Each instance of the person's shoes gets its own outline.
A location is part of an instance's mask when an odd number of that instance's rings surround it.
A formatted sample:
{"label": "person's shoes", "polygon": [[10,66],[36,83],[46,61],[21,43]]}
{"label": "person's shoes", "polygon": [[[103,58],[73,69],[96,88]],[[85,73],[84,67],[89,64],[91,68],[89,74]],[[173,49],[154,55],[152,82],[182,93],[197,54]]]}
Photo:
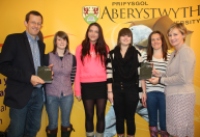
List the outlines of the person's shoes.
{"label": "person's shoes", "polygon": [[94,137],[94,132],[86,132],[86,137]]}
{"label": "person's shoes", "polygon": [[70,126],[66,127],[61,126],[61,137],[70,137],[71,131],[75,131],[72,125],[70,123]]}
{"label": "person's shoes", "polygon": [[150,137],[158,137],[158,130],[156,126],[150,126],[149,129],[150,133]]}
{"label": "person's shoes", "polygon": [[58,128],[51,130],[50,131],[47,127],[46,130],[47,137],[57,137],[57,134]]}
{"label": "person's shoes", "polygon": [[166,131],[161,130],[160,133],[161,137],[170,137],[169,133]]}
{"label": "person's shoes", "polygon": [[103,133],[99,133],[97,132],[95,137],[103,137]]}

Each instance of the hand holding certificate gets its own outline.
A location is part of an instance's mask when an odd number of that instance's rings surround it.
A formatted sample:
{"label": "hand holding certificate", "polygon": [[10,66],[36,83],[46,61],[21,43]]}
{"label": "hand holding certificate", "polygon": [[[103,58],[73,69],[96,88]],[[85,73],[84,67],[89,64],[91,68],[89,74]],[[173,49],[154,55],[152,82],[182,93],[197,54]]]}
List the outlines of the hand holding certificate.
{"label": "hand holding certificate", "polygon": [[39,68],[38,66],[38,71],[37,75],[42,79],[46,82],[44,83],[51,83],[52,81],[52,72],[51,68],[50,68],[47,66],[40,66]]}
{"label": "hand holding certificate", "polygon": [[152,75],[153,64],[147,62],[143,62],[141,63],[140,72],[139,78],[140,80],[145,79],[149,79],[153,76]]}

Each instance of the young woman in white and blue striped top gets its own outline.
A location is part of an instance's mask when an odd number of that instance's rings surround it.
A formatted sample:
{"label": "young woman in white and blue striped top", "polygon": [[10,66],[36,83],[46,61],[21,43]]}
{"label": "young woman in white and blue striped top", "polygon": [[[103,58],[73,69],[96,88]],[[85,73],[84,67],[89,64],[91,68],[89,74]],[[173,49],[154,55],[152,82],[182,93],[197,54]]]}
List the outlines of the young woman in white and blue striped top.
{"label": "young woman in white and blue striped top", "polygon": [[[168,134],[166,130],[166,107],[165,100],[164,89],[165,85],[159,83],[155,85],[151,84],[147,79],[146,81],[147,103],[147,107],[149,118],[149,124],[150,136],[153,137],[157,137],[158,135],[157,123],[157,119],[159,119],[160,127],[161,131],[160,130],[161,136],[162,137],[168,137]],[[147,52],[148,53],[143,56],[145,62],[148,62],[153,64],[153,68],[162,72],[165,72],[168,60],[170,56],[170,54],[166,51],[168,51],[168,47],[164,37],[162,33],[159,31],[153,31],[149,36],[148,41]],[[159,114],[157,113],[159,110]]]}

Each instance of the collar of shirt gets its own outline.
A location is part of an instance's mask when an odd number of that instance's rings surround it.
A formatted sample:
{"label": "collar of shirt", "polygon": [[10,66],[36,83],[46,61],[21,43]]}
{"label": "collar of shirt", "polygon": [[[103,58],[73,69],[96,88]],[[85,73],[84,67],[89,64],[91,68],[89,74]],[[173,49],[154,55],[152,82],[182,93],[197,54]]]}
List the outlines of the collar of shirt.
{"label": "collar of shirt", "polygon": [[[70,54],[69,50],[66,50],[65,55],[64,53],[63,57],[68,55],[69,54]],[[59,57],[60,57],[56,51],[55,54],[55,55]]]}
{"label": "collar of shirt", "polygon": [[37,35],[35,39],[33,39],[33,38],[26,30],[26,34],[27,36],[29,41],[38,41],[39,39],[39,37]]}

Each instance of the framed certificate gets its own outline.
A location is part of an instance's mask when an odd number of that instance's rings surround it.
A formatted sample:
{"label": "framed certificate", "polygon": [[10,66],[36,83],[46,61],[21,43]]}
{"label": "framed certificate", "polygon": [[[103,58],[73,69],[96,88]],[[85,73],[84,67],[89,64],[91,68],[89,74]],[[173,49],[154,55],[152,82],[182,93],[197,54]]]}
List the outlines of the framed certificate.
{"label": "framed certificate", "polygon": [[51,83],[52,81],[52,70],[47,66],[39,66],[38,69],[37,75],[42,79],[46,82],[44,83]]}
{"label": "framed certificate", "polygon": [[152,75],[153,64],[148,62],[143,62],[141,63],[140,72],[139,79],[142,79],[140,80],[145,79],[149,79],[153,76]]}

